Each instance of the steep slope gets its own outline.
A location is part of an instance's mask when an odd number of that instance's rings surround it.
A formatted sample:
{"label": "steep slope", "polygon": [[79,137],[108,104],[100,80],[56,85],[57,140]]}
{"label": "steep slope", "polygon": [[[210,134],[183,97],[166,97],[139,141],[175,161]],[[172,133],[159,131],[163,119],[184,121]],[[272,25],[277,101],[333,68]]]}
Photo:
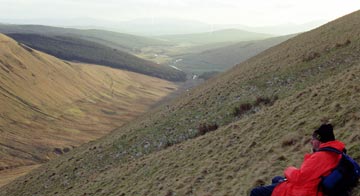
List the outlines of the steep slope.
{"label": "steep slope", "polygon": [[289,35],[280,37],[270,38],[262,40],[249,41],[232,44],[228,46],[214,48],[197,53],[188,54],[184,55],[176,56],[176,59],[180,59],[182,60],[176,63],[176,67],[186,72],[191,72],[199,74],[204,72],[211,71],[215,71],[222,72],[232,67],[237,64],[246,60],[251,57],[256,55],[265,50],[289,39],[296,35]]}
{"label": "steep slope", "polygon": [[[349,154],[359,161],[360,109],[358,103],[360,99],[359,89],[360,79],[360,10],[314,30],[300,35],[270,49],[242,63],[225,73],[184,94],[172,103],[156,109],[98,141],[82,146],[57,160],[46,165],[0,190],[0,195],[191,195],[245,195],[252,186],[268,182],[273,175],[280,175],[285,166],[292,164],[299,166],[303,153],[310,151],[309,138],[313,130],[323,121],[334,123],[337,137],[346,142]],[[216,131],[203,135],[207,131],[217,127]],[[360,195],[359,187],[353,195]]]}
{"label": "steep slope", "polygon": [[190,43],[195,44],[204,44],[220,42],[237,42],[242,41],[257,40],[272,37],[272,35],[245,31],[237,29],[224,29],[226,30],[221,30],[210,32],[191,34],[169,35],[160,36],[154,37],[172,42]]}
{"label": "steep slope", "polygon": [[128,53],[111,48],[107,46],[75,37],[75,38],[63,36],[48,36],[37,34],[10,34],[6,34],[19,42],[20,42],[33,48],[55,56],[62,59],[66,60],[97,64],[108,66],[119,69],[131,71],[168,80],[175,81],[181,81],[185,80],[185,73],[167,66],[157,64],[137,57]]}
{"label": "steep slope", "polygon": [[175,85],[166,81],[130,72],[122,71],[95,65],[78,64],[62,61],[46,54],[37,51],[0,34],[0,104],[1,108],[0,119],[0,171],[42,163],[57,155],[68,151],[82,143],[98,138],[129,121],[143,112],[162,97],[176,89]]}

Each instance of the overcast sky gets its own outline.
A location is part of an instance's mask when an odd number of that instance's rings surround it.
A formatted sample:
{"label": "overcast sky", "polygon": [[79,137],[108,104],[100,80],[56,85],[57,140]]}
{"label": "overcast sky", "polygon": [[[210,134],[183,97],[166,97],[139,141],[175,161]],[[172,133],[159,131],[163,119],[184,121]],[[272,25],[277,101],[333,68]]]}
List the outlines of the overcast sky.
{"label": "overcast sky", "polygon": [[46,18],[54,19],[87,18],[102,19],[114,21],[123,21],[141,18],[158,18],[162,17],[194,20],[211,24],[240,24],[254,26],[263,26],[290,23],[302,24],[307,22],[320,20],[329,21],[354,11],[360,9],[360,0],[248,0],[246,1],[240,0],[139,0],[0,0],[0,19],[35,19]]}

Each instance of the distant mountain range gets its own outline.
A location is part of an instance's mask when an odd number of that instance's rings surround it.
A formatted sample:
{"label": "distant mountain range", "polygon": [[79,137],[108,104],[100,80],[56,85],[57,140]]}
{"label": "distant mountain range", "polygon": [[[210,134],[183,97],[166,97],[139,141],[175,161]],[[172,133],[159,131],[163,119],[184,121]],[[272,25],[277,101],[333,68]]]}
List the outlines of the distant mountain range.
{"label": "distant mountain range", "polygon": [[201,44],[207,44],[223,42],[236,42],[253,40],[266,39],[264,38],[274,37],[272,36],[274,35],[251,32],[246,31],[238,29],[227,29],[223,30],[213,31],[201,33],[187,34],[180,34],[172,35],[156,36],[155,38],[172,42],[181,43]]}
{"label": "distant mountain range", "polygon": [[263,33],[277,35],[285,35],[301,33],[307,31],[314,29],[326,23],[327,22],[323,21],[319,20],[320,21],[314,21],[302,24],[296,24],[292,23],[275,25],[271,26],[249,26],[236,24],[220,25],[216,25],[217,30],[218,29],[222,29],[233,28],[241,29],[253,32]]}
{"label": "distant mountain range", "polygon": [[188,34],[208,32],[232,28],[242,29],[248,31],[267,34],[280,35],[284,35],[297,33],[307,31],[317,27],[325,23],[325,21],[315,21],[303,24],[285,24],[272,26],[254,27],[238,24],[206,24],[206,23],[189,20],[164,18],[142,19],[136,19],[134,20],[117,22],[90,18],[75,18],[73,19],[0,19],[0,23],[17,24],[40,24],[54,26],[70,27],[79,28],[106,29],[119,32],[139,35],[152,36],[176,34]]}

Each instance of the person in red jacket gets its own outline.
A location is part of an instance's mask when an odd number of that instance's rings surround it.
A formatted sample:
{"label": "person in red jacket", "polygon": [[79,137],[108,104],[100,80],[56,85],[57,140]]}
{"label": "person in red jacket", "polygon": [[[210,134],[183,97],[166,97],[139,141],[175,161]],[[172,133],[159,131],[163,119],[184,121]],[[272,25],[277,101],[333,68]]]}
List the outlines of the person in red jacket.
{"label": "person in red jacket", "polygon": [[251,191],[250,196],[322,196],[324,195],[319,188],[319,184],[322,176],[326,176],[330,174],[333,169],[337,166],[341,158],[341,155],[325,151],[321,151],[317,152],[319,148],[331,147],[341,151],[345,151],[345,145],[341,142],[335,139],[333,132],[333,126],[330,124],[323,124],[318,129],[313,132],[311,143],[313,149],[313,153],[305,155],[304,160],[300,167],[301,168],[290,167],[286,168],[284,172],[285,178],[277,177],[273,179],[273,184],[268,186],[256,187]]}

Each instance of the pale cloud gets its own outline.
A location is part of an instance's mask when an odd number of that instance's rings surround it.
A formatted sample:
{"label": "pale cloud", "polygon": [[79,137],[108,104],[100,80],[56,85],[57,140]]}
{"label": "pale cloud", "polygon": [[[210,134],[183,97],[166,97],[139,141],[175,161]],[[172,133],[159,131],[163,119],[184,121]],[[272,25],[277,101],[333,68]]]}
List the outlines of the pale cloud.
{"label": "pale cloud", "polygon": [[139,18],[160,17],[190,19],[210,23],[233,23],[260,26],[258,25],[269,25],[285,23],[305,23],[314,20],[331,20],[356,10],[360,9],[360,0],[301,0],[245,0],[160,0],[50,0],[0,0],[0,18],[83,18],[87,17],[112,20],[127,20]]}

